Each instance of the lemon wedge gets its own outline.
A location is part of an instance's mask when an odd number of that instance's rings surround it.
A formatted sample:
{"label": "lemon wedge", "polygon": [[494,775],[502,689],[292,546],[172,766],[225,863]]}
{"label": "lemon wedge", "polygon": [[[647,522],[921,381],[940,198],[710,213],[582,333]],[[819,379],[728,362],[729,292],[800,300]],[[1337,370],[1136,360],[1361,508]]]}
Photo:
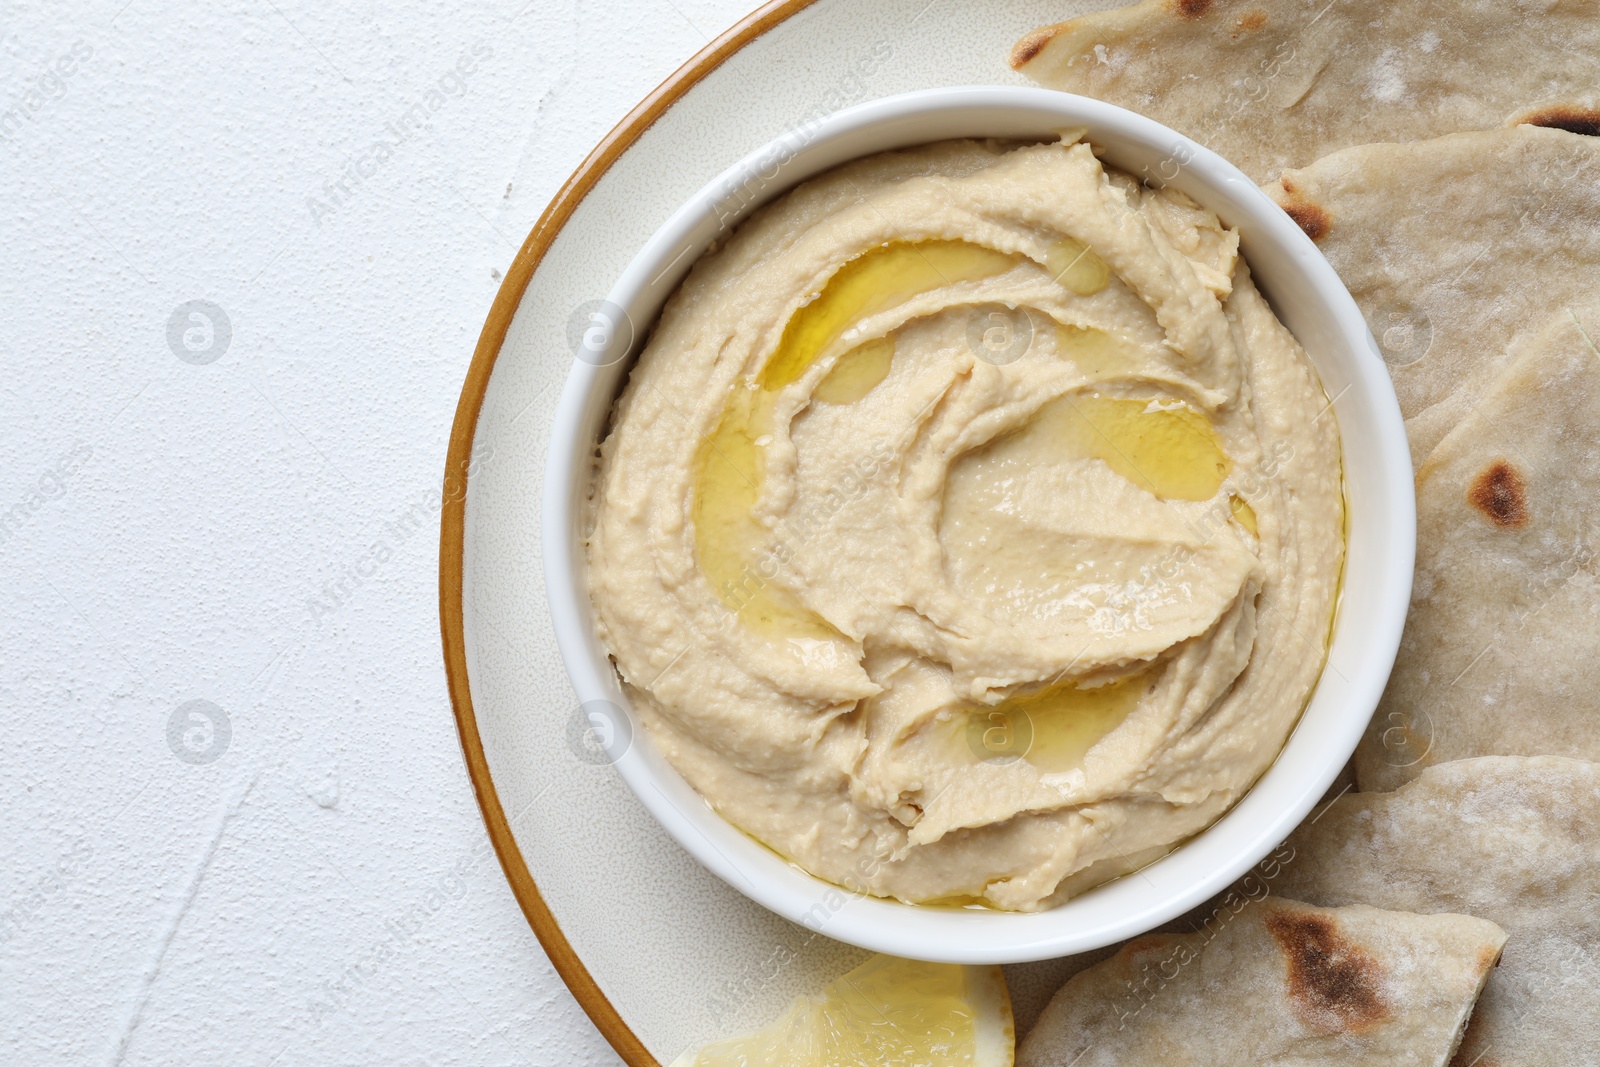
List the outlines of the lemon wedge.
{"label": "lemon wedge", "polygon": [[716,1042],[678,1057],[670,1067],[997,1067],[1013,1067],[1015,1036],[1009,995],[1001,968],[928,963],[878,955],[830,984],[819,993],[798,997],[778,1020],[760,1031]]}

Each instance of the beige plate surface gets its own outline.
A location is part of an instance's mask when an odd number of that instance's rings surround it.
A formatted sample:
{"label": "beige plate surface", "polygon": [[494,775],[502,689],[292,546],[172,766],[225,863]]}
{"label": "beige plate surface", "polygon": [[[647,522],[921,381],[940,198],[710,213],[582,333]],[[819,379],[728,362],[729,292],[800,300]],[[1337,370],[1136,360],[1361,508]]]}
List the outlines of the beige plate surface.
{"label": "beige plate surface", "polygon": [[[861,959],[863,953],[778,919],[705,872],[661,831],[609,767],[584,761],[569,741],[583,726],[554,644],[541,575],[539,499],[550,419],[573,356],[568,324],[578,306],[604,296],[631,257],[677,206],[739,157],[809,118],[871,99],[944,84],[1026,84],[1004,62],[1012,43],[1031,28],[1118,3],[1114,0],[872,0],[786,0],[764,7],[717,39],[642,102],[591,154],[561,189],[522,246],[489,313],[463,389],[450,444],[441,539],[441,618],[447,671],[468,767],[502,865],[532,927],[580,1003],[624,1059],[635,1067],[655,1067],[690,1046],[770,1020],[796,993],[817,988]],[[1022,1031],[1053,988],[1054,969],[1048,963],[1007,968]]]}

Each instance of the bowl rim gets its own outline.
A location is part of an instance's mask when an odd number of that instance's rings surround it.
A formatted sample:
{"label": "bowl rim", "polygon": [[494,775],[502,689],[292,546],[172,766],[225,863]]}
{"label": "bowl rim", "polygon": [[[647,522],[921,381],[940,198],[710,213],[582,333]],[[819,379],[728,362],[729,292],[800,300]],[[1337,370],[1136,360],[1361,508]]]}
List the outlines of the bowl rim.
{"label": "bowl rim", "polygon": [[[1269,252],[1302,277],[1328,319],[1352,382],[1334,400],[1355,394],[1339,411],[1360,410],[1370,421],[1362,448],[1388,461],[1364,468],[1362,510],[1383,518],[1379,558],[1364,562],[1382,584],[1378,608],[1363,617],[1364,658],[1341,703],[1347,709],[1310,771],[1274,777],[1310,718],[1351,620],[1341,606],[1326,665],[1298,722],[1276,760],[1222,817],[1159,861],[1044,912],[1020,913],[916,907],[850,893],[791,866],[725,821],[659,756],[627,711],[617,726],[636,739],[613,762],[632,792],[668,834],[706,868],[761,906],[830,937],[871,950],[930,960],[974,964],[1025,962],[1099,948],[1147,931],[1211,898],[1258,864],[1305,818],[1342,769],[1366,728],[1392,668],[1408,606],[1415,545],[1415,501],[1405,430],[1385,365],[1360,310],[1322,254],[1286,213],[1236,168],[1194,141],[1146,117],[1097,100],[1031,87],[966,86],[919,90],[855,105],[805,127],[799,148],[789,144],[798,127],[751,151],[712,180],[670,216],[635,255],[606,298],[619,309],[655,304],[637,320],[647,323],[705,247],[707,218],[725,225],[836,163],[886,149],[961,136],[983,136],[983,128],[913,137],[922,119],[935,128],[955,115],[988,116],[991,136],[1010,119],[1026,120],[1035,134],[1084,126],[1087,139],[1114,157],[1135,145],[1151,159],[1182,160],[1172,184],[1206,189],[1196,199],[1212,208],[1223,200],[1252,235],[1247,261]],[[638,348],[625,343],[596,362],[575,359],[558,401],[546,461],[540,520],[547,599],[560,655],[581,706],[594,701],[627,708],[614,669],[593,631],[577,511],[595,441],[595,397],[603,389],[608,411]],[[827,152],[866,132],[901,131],[869,149],[834,158]],[[1139,894],[1126,887],[1162,867],[1181,885]],[[1121,911],[1109,904],[1086,910],[1080,902],[1110,897],[1151,898]],[[1222,857],[1216,843],[1225,824],[1240,840]],[[753,186],[757,194],[729,211],[728,192]],[[1349,584],[1349,550],[1358,527],[1351,513],[1341,600]],[[1342,433],[1348,510],[1351,442]],[[1277,280],[1256,276],[1269,295]],[[777,178],[763,177],[780,160]]]}

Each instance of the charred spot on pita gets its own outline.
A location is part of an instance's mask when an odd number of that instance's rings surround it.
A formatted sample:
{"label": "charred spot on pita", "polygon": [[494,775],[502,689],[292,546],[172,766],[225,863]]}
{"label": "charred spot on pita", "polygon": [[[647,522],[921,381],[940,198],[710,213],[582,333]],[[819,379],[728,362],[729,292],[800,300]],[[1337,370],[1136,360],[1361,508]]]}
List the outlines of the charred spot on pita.
{"label": "charred spot on pita", "polygon": [[1014,45],[1009,62],[1014,69],[1019,69],[1035,58],[1056,35],[1059,26],[1048,26],[1029,33]]}
{"label": "charred spot on pita", "polygon": [[1179,16],[1190,19],[1197,19],[1207,14],[1212,8],[1215,0],[1175,0],[1175,8]]}
{"label": "charred spot on pita", "polygon": [[1296,201],[1282,205],[1284,209],[1308,236],[1315,241],[1320,239],[1328,233],[1331,228],[1331,219],[1327,211],[1319,205],[1301,201]]}
{"label": "charred spot on pita", "polygon": [[1600,110],[1573,106],[1557,106],[1530,113],[1519,121],[1524,124],[1558,129],[1585,136],[1600,136]]}
{"label": "charred spot on pita", "polygon": [[1478,961],[1480,969],[1486,972],[1499,965],[1503,949],[1486,948],[1480,953]]}
{"label": "charred spot on pita", "polygon": [[1391,1013],[1382,992],[1383,973],[1380,963],[1366,950],[1342,936],[1335,920],[1330,916],[1288,911],[1272,911],[1265,916],[1265,923],[1288,963],[1288,993],[1297,1017],[1310,1028],[1324,1034],[1366,1032],[1388,1018]]}
{"label": "charred spot on pita", "polygon": [[1529,520],[1525,481],[1520,472],[1507,460],[1498,459],[1478,474],[1469,487],[1467,496],[1470,504],[1484,515],[1496,526],[1502,528],[1520,528],[1526,526]]}
{"label": "charred spot on pita", "polygon": [[1265,11],[1258,9],[1246,13],[1238,19],[1236,25],[1239,30],[1252,31],[1259,29],[1268,22],[1268,16]]}

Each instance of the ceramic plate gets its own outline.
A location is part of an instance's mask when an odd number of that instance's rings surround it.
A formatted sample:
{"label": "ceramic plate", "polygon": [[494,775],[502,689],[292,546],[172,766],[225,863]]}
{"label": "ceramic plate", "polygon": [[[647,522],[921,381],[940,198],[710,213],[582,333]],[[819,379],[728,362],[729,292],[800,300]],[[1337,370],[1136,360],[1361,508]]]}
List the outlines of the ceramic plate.
{"label": "ceramic plate", "polygon": [[[940,85],[1029,84],[1005,64],[1012,42],[1035,27],[1118,4],[1121,0],[992,0],[979,6],[960,0],[786,0],[760,9],[713,42],[648,97],[603,140],[561,189],[521,248],[490,311],[464,386],[450,445],[441,538],[441,612],[446,664],[465,755],[490,834],[519,903],[559,972],[603,1034],[631,1067],[653,1067],[704,1041],[763,1024],[798,993],[815,990],[866,955],[770,914],[708,873],[669,839],[585,738],[587,726],[559,660],[541,578],[539,498],[551,417],[589,307],[598,303],[639,248],[680,204],[735,160],[801,122],[867,100]],[[1021,1034],[1059,982],[1060,966],[1044,963],[1007,967]]]}

